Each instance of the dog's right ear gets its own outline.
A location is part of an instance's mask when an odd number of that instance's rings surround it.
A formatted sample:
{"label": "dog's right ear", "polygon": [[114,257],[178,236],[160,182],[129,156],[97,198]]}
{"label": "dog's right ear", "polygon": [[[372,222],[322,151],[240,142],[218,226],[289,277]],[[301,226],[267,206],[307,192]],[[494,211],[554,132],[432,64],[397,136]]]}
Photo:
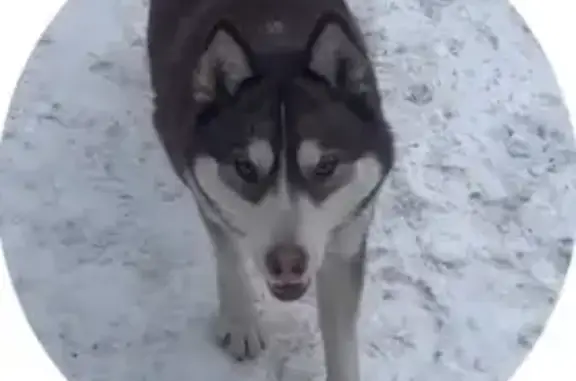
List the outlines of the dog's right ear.
{"label": "dog's right ear", "polygon": [[230,96],[234,94],[242,82],[255,74],[250,62],[247,50],[232,33],[231,31],[223,27],[218,27],[211,35],[206,45],[205,49],[201,55],[193,72],[192,89],[194,100],[201,104],[207,104],[216,101],[220,95]]}

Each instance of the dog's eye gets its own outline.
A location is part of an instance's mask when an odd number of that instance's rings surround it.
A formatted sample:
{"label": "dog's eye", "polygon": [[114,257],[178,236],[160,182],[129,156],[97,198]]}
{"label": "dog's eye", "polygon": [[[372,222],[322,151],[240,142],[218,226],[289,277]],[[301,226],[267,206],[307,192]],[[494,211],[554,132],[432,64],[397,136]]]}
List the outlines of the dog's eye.
{"label": "dog's eye", "polygon": [[327,179],[329,177],[333,175],[337,167],[339,162],[337,157],[332,155],[327,155],[322,157],[320,161],[315,168],[313,173],[315,177],[321,180]]}
{"label": "dog's eye", "polygon": [[258,171],[255,165],[249,160],[245,158],[236,158],[234,162],[235,169],[240,178],[242,178],[245,182],[250,183],[255,183],[259,181]]}

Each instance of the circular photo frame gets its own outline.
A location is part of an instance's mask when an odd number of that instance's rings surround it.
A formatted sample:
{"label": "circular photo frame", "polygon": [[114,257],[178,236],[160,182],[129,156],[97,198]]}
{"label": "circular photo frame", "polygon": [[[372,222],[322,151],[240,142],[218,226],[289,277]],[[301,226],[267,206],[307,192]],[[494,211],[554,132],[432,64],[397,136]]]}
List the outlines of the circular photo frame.
{"label": "circular photo frame", "polygon": [[[27,380],[59,381],[66,380],[58,368],[47,355],[45,350],[29,324],[8,270],[0,238],[0,380]],[[66,0],[22,0],[11,2],[0,2],[0,44],[3,48],[2,63],[0,71],[0,115],[5,119],[20,77],[41,35],[65,4]],[[576,271],[573,266],[569,266],[561,292],[541,334],[536,341],[533,348],[512,377],[512,381],[538,381],[550,378],[558,381],[573,380],[576,374],[573,356],[576,339]],[[512,4],[525,21],[540,44],[555,74],[563,96],[563,103],[569,109],[571,126],[576,126],[576,76],[573,69],[576,65],[576,59],[571,53],[571,36],[576,35],[576,28],[572,19],[576,9],[576,5],[566,0],[551,0],[546,2],[534,0],[510,0]],[[4,127],[3,122],[0,126],[0,137]],[[2,200],[0,189],[0,209]]]}

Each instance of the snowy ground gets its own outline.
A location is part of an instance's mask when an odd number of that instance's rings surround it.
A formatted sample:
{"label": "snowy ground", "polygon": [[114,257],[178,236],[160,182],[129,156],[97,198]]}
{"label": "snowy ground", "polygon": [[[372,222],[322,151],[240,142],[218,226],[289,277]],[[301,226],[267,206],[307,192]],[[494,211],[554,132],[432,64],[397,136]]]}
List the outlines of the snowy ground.
{"label": "snowy ground", "polygon": [[[392,381],[506,380],[526,355],[552,308],[569,261],[576,216],[569,211],[576,201],[576,155],[570,126],[553,75],[536,42],[517,14],[503,0],[351,0],[373,47],[388,116],[399,139],[400,160],[385,192],[371,239],[370,265],[361,326],[363,380]],[[211,341],[210,324],[216,306],[212,262],[204,229],[199,225],[194,204],[170,170],[149,123],[150,101],[141,32],[145,21],[140,0],[72,0],[39,43],[19,86],[0,149],[0,234],[16,287],[29,319],[48,352],[70,380],[119,381],[249,380],[254,381],[322,380],[323,362],[312,297],[294,305],[282,305],[267,297],[262,302],[263,315],[273,339],[267,353],[255,363],[233,364]]]}

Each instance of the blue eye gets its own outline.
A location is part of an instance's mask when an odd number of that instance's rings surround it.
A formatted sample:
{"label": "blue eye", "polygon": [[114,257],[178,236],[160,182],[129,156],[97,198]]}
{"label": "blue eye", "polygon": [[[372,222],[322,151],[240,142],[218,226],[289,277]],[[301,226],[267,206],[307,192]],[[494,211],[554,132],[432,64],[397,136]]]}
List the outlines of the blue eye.
{"label": "blue eye", "polygon": [[240,178],[246,182],[253,184],[259,181],[258,171],[256,167],[249,159],[243,158],[236,158],[234,161],[234,166],[237,173]]}
{"label": "blue eye", "polygon": [[321,180],[325,180],[333,175],[339,163],[338,158],[333,155],[324,155],[319,162],[315,168],[313,173],[315,177]]}

